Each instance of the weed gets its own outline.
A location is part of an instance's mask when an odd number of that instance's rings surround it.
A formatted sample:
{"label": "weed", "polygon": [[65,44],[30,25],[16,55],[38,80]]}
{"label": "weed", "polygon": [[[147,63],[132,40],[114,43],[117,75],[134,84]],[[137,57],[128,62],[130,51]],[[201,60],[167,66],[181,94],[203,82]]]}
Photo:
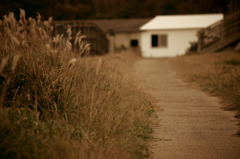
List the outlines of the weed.
{"label": "weed", "polygon": [[5,158],[77,158],[141,158],[146,155],[147,149],[146,140],[151,132],[148,124],[151,117],[152,106],[145,94],[138,89],[136,84],[123,77],[122,73],[115,68],[109,66],[104,62],[106,57],[102,58],[96,57],[83,57],[83,55],[87,55],[90,50],[90,44],[85,42],[85,36],[79,32],[76,37],[72,37],[70,25],[67,32],[68,36],[65,40],[62,35],[53,35],[52,18],[42,22],[40,15],[38,13],[37,19],[32,18],[26,19],[24,10],[20,10],[20,20],[17,22],[12,12],[0,22],[0,114],[0,157]]}
{"label": "weed", "polygon": [[226,64],[236,66],[240,65],[240,60],[238,59],[230,59],[223,62]]}

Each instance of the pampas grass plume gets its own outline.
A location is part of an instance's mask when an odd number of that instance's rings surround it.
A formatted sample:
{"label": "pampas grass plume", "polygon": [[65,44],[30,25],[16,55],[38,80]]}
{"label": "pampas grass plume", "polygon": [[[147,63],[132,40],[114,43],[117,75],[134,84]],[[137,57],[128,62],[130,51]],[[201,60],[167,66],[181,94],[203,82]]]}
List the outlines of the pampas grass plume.
{"label": "pampas grass plume", "polygon": [[82,32],[80,31],[78,31],[75,38],[74,45],[76,45],[78,41],[80,33]]}
{"label": "pampas grass plume", "polygon": [[27,21],[25,17],[26,17],[25,10],[24,10],[20,8],[20,21],[21,19],[22,23],[26,23]]}
{"label": "pampas grass plume", "polygon": [[70,25],[66,26],[68,27],[66,33],[67,31],[68,36],[68,40],[71,40],[72,38],[72,33],[71,26]]}
{"label": "pampas grass plume", "polygon": [[67,39],[66,46],[66,50],[67,52],[71,52],[72,50],[72,45],[70,41],[68,40]]}
{"label": "pampas grass plume", "polygon": [[75,65],[75,64],[77,60],[78,59],[74,58],[70,60],[68,65],[68,69],[69,68]]}
{"label": "pampas grass plume", "polygon": [[18,62],[20,58],[20,54],[18,54],[14,56],[13,59],[11,70],[14,72]]}
{"label": "pampas grass plume", "polygon": [[45,48],[50,51],[51,49],[51,48],[50,44],[45,44]]}
{"label": "pampas grass plume", "polygon": [[96,75],[98,75],[103,64],[103,62],[102,58],[99,58],[96,68]]}
{"label": "pampas grass plume", "polygon": [[9,59],[9,55],[5,56],[7,57],[2,58],[0,68],[0,73],[3,71]]}
{"label": "pampas grass plume", "polygon": [[20,45],[20,43],[18,39],[14,36],[11,36],[11,39],[14,43],[15,44],[18,46]]}

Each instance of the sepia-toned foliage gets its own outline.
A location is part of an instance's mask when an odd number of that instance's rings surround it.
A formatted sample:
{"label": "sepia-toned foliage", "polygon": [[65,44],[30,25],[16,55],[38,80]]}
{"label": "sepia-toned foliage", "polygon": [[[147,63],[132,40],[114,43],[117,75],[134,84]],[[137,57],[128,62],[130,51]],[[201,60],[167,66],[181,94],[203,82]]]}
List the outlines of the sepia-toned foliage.
{"label": "sepia-toned foliage", "polygon": [[53,35],[52,18],[50,18],[46,21],[42,21],[39,13],[37,19],[31,18],[26,19],[25,11],[20,8],[20,17],[17,21],[13,13],[4,16],[0,23],[0,138],[0,154],[1,158],[26,158],[43,159],[50,158],[63,159],[82,158],[86,159],[113,158],[144,158],[149,154],[146,140],[150,137],[151,129],[149,125],[152,111],[152,106],[145,94],[140,91],[134,83],[124,78],[116,69],[104,64],[104,58],[94,57],[96,58],[87,57],[81,55],[87,55],[90,49],[90,44],[84,41],[85,35],[79,33],[73,38],[70,25],[67,31],[68,37],[65,38],[61,35]]}
{"label": "sepia-toned foliage", "polygon": [[206,0],[142,0],[84,0],[50,0],[52,1],[44,0],[20,0],[22,1],[14,0],[1,0],[0,5],[0,16],[6,14],[10,11],[14,11],[16,15],[18,12],[18,8],[24,8],[30,15],[34,15],[38,10],[44,18],[51,16],[58,20],[77,19],[83,19],[122,18],[136,18],[153,17],[157,15],[178,14],[190,14],[211,13],[222,12],[223,10],[222,5],[210,7],[212,1]]}

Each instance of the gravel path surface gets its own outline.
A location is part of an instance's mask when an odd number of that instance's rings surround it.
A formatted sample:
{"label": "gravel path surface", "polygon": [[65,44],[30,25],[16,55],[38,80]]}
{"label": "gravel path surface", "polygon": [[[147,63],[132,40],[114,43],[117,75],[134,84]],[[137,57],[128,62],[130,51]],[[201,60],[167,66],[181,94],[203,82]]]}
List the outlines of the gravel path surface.
{"label": "gravel path surface", "polygon": [[146,91],[152,95],[156,101],[157,106],[156,110],[158,118],[153,130],[154,139],[151,143],[151,147],[153,154],[153,158],[160,159],[240,159],[240,137],[236,137],[235,135],[239,127],[237,125],[238,121],[234,117],[235,112],[226,111],[222,110],[218,99],[210,96],[203,92],[202,91],[190,88],[180,79],[176,77],[176,73],[172,70],[168,59],[142,59],[135,64],[135,71],[137,78],[141,80],[146,89]]}

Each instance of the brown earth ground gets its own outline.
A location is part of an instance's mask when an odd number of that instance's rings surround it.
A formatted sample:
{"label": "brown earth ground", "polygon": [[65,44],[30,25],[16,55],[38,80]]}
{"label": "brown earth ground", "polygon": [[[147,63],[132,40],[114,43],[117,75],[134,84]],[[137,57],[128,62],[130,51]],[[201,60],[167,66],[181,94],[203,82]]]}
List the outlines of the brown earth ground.
{"label": "brown earth ground", "polygon": [[239,159],[240,153],[240,138],[235,135],[238,129],[237,123],[239,122],[235,117],[234,119],[235,112],[221,110],[221,105],[218,98],[209,95],[196,88],[191,87],[181,79],[176,76],[176,72],[171,68],[169,59],[139,59],[135,64],[135,75],[142,83],[146,91],[155,98],[157,119],[153,129],[153,139],[150,148],[153,154],[151,158],[162,159],[227,159]]}

